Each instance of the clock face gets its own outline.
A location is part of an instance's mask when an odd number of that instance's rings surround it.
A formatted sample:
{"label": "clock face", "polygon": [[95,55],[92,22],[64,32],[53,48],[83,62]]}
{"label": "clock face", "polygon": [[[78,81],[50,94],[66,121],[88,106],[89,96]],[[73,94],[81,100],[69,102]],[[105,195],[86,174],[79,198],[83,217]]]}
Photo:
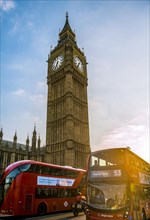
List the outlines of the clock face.
{"label": "clock face", "polygon": [[53,60],[52,65],[52,70],[54,70],[54,71],[58,69],[59,69],[63,62],[63,55],[60,55],[58,56]]}
{"label": "clock face", "polygon": [[82,72],[83,72],[83,64],[81,60],[78,56],[75,55],[74,58],[74,62],[76,67]]}

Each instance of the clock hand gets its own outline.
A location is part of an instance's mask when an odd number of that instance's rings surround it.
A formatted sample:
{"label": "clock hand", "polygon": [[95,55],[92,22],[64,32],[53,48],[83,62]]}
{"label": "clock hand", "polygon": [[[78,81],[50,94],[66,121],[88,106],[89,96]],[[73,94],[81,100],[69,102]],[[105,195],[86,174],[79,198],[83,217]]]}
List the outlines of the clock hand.
{"label": "clock hand", "polygon": [[58,65],[59,61],[56,62],[56,68]]}

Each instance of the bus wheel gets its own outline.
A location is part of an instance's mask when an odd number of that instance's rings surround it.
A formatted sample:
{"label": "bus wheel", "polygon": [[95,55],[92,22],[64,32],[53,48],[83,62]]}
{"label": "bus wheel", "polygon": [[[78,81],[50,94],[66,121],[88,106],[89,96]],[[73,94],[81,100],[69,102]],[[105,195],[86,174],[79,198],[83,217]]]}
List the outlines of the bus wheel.
{"label": "bus wheel", "polygon": [[40,215],[45,215],[47,212],[47,207],[45,203],[40,203],[37,210],[37,214]]}
{"label": "bus wheel", "polygon": [[143,207],[142,209],[142,220],[147,220],[146,215],[145,209]]}

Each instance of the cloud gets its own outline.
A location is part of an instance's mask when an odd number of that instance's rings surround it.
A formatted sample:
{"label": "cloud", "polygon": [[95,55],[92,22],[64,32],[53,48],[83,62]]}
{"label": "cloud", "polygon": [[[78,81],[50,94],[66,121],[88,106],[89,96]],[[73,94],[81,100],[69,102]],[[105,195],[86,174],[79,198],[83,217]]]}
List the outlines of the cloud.
{"label": "cloud", "polygon": [[135,125],[129,124],[129,125],[118,128],[117,128],[113,130],[109,133],[108,134],[103,136],[101,140],[101,145],[106,147],[109,146],[118,146],[116,147],[122,146],[135,145],[138,141],[138,145],[140,145],[141,140],[147,138],[148,134],[148,132],[147,128],[143,125]]}
{"label": "cloud", "polygon": [[39,90],[44,89],[45,89],[46,82],[44,81],[40,81],[37,83],[37,87]]}
{"label": "cloud", "polygon": [[0,7],[2,10],[3,11],[8,11],[15,8],[15,4],[13,0],[0,0]]}
{"label": "cloud", "polygon": [[34,27],[34,23],[32,21],[28,20],[26,23],[28,27],[33,28]]}
{"label": "cloud", "polygon": [[149,123],[147,120],[149,113],[147,112],[139,116],[129,121],[128,121],[121,126],[115,127],[110,131],[103,135],[100,135],[95,138],[94,143],[95,141],[95,146],[92,147],[92,151],[98,150],[101,149],[119,147],[127,147],[127,146],[131,147],[132,152],[133,151],[143,158],[144,158],[148,161],[150,160],[149,155]]}
{"label": "cloud", "polygon": [[46,97],[45,96],[41,94],[36,94],[38,95],[31,95],[30,97],[31,101],[32,101],[37,104],[41,106],[41,104],[46,103]]}
{"label": "cloud", "polygon": [[21,95],[25,94],[25,90],[21,89],[19,89],[11,93],[18,96],[23,96]]}
{"label": "cloud", "polygon": [[10,67],[10,69],[15,70],[23,70],[24,68],[24,66],[20,63],[18,64],[12,64]]}
{"label": "cloud", "polygon": [[32,14],[28,15],[30,14],[25,14],[23,13],[21,17],[17,12],[15,15],[11,17],[9,21],[11,25],[10,26],[8,31],[9,35],[16,37],[17,34],[17,39],[18,41],[23,39],[30,38],[31,41],[32,39],[32,35],[35,36],[32,34],[36,34],[37,28],[36,26],[35,28],[35,24],[34,21],[32,17]]}

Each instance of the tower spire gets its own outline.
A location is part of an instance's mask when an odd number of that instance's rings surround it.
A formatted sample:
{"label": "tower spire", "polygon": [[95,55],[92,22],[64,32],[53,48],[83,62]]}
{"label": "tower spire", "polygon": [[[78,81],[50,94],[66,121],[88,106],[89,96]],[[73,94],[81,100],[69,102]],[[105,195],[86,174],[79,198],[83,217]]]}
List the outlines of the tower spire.
{"label": "tower spire", "polygon": [[68,16],[68,12],[66,12],[66,20],[65,24],[63,28],[59,34],[59,40],[60,38],[59,43],[64,42],[64,40],[66,40],[71,39],[74,43],[75,41],[75,37],[76,37],[74,32],[72,30],[70,26]]}
{"label": "tower spire", "polygon": [[68,20],[68,11],[66,11],[66,20]]}

